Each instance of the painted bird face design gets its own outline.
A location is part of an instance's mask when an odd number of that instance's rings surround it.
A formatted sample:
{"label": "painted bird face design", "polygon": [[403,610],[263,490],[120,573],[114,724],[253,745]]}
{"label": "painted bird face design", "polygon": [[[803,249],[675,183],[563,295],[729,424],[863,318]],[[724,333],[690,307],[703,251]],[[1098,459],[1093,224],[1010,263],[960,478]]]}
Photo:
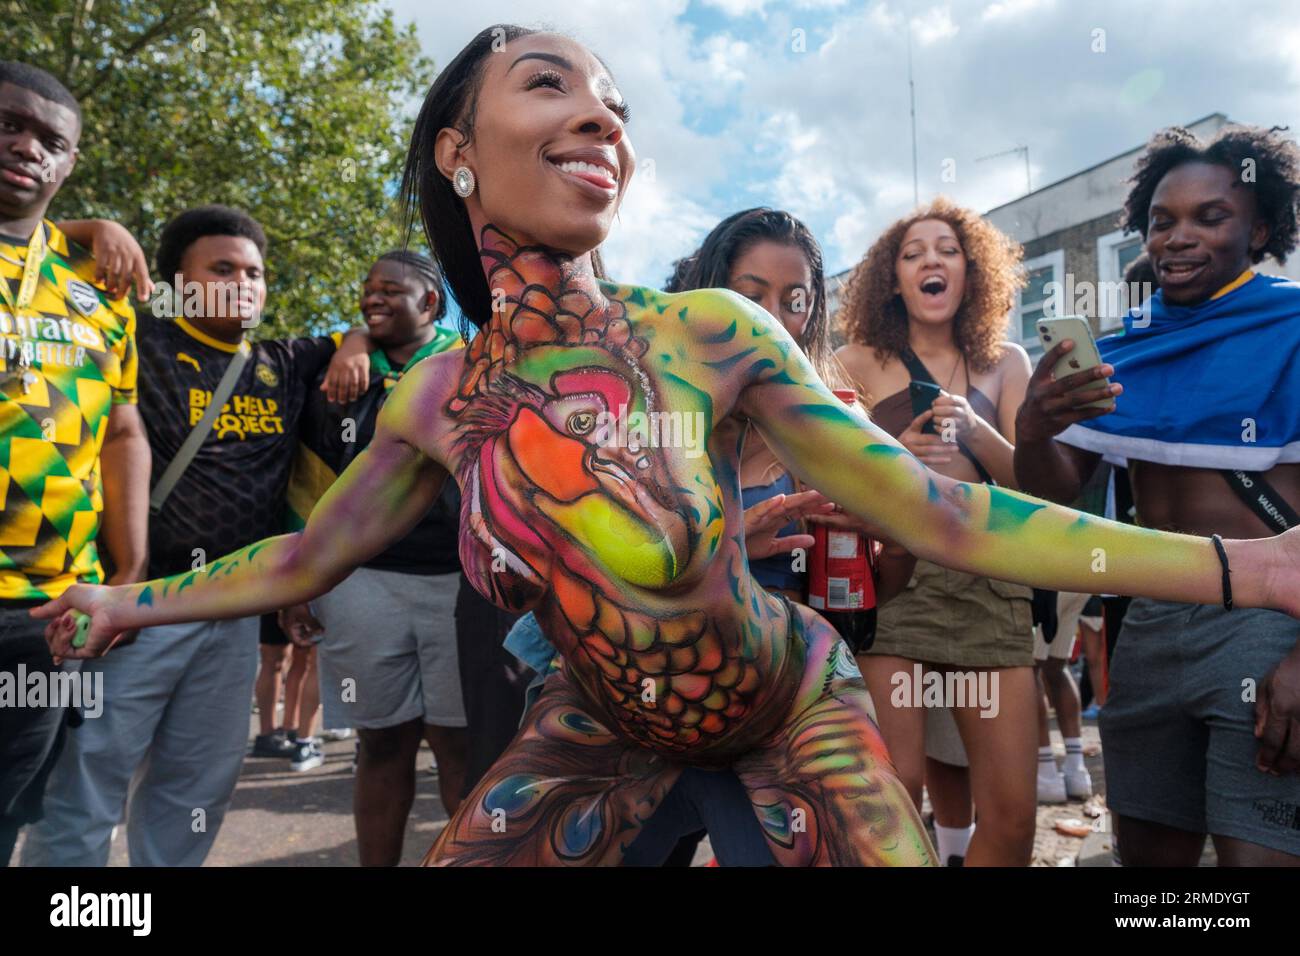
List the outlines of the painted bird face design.
{"label": "painted bird face design", "polygon": [[632,334],[623,305],[615,300],[598,306],[586,291],[568,289],[552,258],[520,249],[496,232],[484,248],[493,296],[504,303],[503,315],[473,341],[467,356],[466,372],[451,406],[462,422],[465,518],[477,541],[462,544],[462,559],[480,589],[512,608],[526,605],[533,586],[547,579],[551,562],[559,561],[598,587],[661,589],[671,584],[689,559],[692,531],[687,512],[675,499],[670,457],[640,425],[655,409],[655,389],[640,363],[647,342]]}

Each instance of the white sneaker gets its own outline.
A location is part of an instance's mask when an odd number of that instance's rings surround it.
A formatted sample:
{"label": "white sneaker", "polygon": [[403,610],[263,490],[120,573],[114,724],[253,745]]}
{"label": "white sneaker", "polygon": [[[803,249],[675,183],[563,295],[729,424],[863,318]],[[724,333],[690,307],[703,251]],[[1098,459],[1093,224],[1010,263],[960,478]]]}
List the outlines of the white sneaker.
{"label": "white sneaker", "polygon": [[353,733],[352,728],[334,728],[322,730],[320,737],[322,741],[328,742],[345,740],[351,737]]}
{"label": "white sneaker", "polygon": [[1037,799],[1040,804],[1056,804],[1065,803],[1067,799],[1066,782],[1063,774],[1059,771],[1055,771],[1049,778],[1040,773],[1037,778]]}
{"label": "white sneaker", "polygon": [[[1063,774],[1066,793],[1071,799],[1082,800],[1088,800],[1093,794],[1092,781],[1089,771],[1085,767],[1075,770],[1066,770]],[[1041,781],[1040,783],[1040,795],[1041,793]]]}

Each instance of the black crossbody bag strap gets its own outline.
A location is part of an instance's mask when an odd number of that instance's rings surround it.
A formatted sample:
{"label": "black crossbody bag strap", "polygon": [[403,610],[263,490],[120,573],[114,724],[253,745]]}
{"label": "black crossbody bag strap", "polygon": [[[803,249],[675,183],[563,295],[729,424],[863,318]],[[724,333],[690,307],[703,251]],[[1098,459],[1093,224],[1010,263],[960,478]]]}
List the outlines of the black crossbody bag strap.
{"label": "black crossbody bag strap", "polygon": [[[901,359],[913,380],[935,385],[939,385],[922,361],[909,349],[904,350],[901,355]],[[972,462],[982,483],[989,484],[995,484],[990,474],[964,443],[958,440],[957,444],[960,452]]]}
{"label": "black crossbody bag strap", "polygon": [[1225,469],[1220,472],[1236,494],[1276,535],[1300,525],[1300,516],[1265,479],[1261,473]]}

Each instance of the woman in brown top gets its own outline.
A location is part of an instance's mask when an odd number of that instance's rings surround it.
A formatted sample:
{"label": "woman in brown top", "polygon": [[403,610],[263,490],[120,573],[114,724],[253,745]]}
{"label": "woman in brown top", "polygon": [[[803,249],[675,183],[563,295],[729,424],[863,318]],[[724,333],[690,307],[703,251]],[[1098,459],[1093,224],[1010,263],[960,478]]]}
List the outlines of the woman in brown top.
{"label": "woman in brown top", "polygon": [[[854,271],[840,316],[850,342],[837,355],[862,392],[874,397],[873,418],[931,469],[960,480],[1013,487],[1014,417],[1024,398],[1031,367],[1024,349],[1005,340],[1006,317],[1021,280],[1020,247],[974,213],[941,198],[890,226]],[[880,611],[877,637],[870,653],[859,658],[883,734],[904,783],[919,807],[925,773],[925,707],[950,706],[970,759],[972,793],[980,818],[966,857],[967,864],[1028,865],[1035,826],[1036,711],[1029,588],[957,572],[920,560],[905,592]],[[930,409],[914,417],[908,383],[928,375],[942,390]],[[942,702],[924,691],[944,687]]]}

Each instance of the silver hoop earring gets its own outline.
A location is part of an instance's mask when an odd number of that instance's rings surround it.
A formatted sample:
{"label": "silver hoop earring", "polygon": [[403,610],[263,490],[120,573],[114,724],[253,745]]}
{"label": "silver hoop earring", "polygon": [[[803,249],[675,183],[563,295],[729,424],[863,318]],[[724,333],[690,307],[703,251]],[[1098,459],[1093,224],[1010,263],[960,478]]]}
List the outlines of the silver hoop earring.
{"label": "silver hoop earring", "polygon": [[458,196],[465,199],[472,194],[476,186],[475,176],[467,166],[460,166],[455,171],[453,177],[453,187]]}

